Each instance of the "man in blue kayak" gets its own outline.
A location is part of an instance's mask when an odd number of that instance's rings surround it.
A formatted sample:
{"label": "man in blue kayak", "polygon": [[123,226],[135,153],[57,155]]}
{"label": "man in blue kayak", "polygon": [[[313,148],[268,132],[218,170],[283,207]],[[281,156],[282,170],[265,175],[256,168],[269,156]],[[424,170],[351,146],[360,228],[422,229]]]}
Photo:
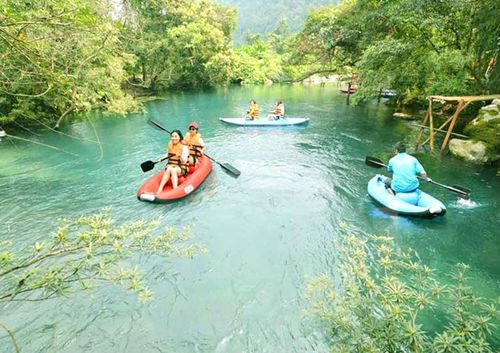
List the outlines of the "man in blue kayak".
{"label": "man in blue kayak", "polygon": [[395,153],[396,155],[390,159],[387,167],[388,171],[393,173],[392,178],[393,179],[387,178],[384,182],[390,193],[407,193],[415,191],[419,186],[419,182],[417,176],[420,175],[421,179],[428,182],[432,181],[427,175],[423,167],[416,158],[406,153],[406,147],[405,143],[400,141],[394,147]]}

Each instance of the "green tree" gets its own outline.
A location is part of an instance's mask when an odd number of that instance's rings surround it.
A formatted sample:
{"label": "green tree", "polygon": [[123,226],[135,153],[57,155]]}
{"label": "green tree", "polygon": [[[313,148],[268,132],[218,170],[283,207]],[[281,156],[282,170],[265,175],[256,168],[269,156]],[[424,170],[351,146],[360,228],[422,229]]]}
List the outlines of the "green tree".
{"label": "green tree", "polygon": [[359,101],[367,99],[377,94],[380,88],[393,88],[399,92],[400,103],[423,102],[426,96],[433,94],[454,95],[466,95],[494,93],[499,85],[499,69],[496,63],[499,49],[500,26],[493,13],[500,7],[495,1],[472,1],[464,0],[448,2],[444,1],[421,0],[413,1],[349,0],[334,8],[325,8],[310,12],[303,31],[299,35],[294,64],[309,65],[312,71],[330,70],[339,73],[352,71],[360,74],[361,86],[355,99]]}
{"label": "green tree", "polygon": [[[383,38],[375,34],[371,36],[372,42],[366,48],[363,54],[363,59],[357,66],[363,78],[363,84],[358,98],[366,98],[375,93],[382,87],[391,87],[402,93],[402,102],[417,101],[424,101],[426,96],[433,94],[458,95],[485,94],[491,86],[491,80],[485,78],[486,65],[498,52],[498,46],[492,46],[491,40],[486,40],[489,47],[481,52],[475,51],[476,43],[491,37],[491,33],[478,33],[478,24],[484,21],[480,13],[484,13],[486,3],[480,2],[460,1],[456,2],[408,1],[404,0],[391,3],[376,2],[376,9],[370,9],[386,20],[384,26],[376,21],[368,21],[375,25],[367,27],[365,33],[376,32],[386,34]],[[376,57],[371,57],[372,52],[380,58],[379,45],[393,41],[409,48],[405,53],[387,51],[386,55],[398,55],[406,65],[380,65]],[[498,23],[489,22],[494,25],[493,31],[498,36]],[[359,2],[357,8],[363,12],[364,2]],[[412,69],[419,67],[417,75]],[[377,84],[377,79],[386,85]],[[404,69],[408,65],[410,69]]]}
{"label": "green tree", "polygon": [[267,36],[267,40],[271,46],[277,54],[285,54],[287,51],[287,46],[289,38],[291,35],[288,23],[285,19],[281,19],[277,24],[274,30]]}
{"label": "green tree", "polygon": [[139,59],[134,67],[129,70],[133,77],[132,84],[138,84],[153,91],[174,87],[188,88],[197,87],[214,86],[227,83],[227,78],[231,74],[232,58],[231,36],[235,26],[235,9],[215,4],[211,1],[181,0],[160,0],[152,2],[146,2],[135,0],[130,2],[130,6],[125,9],[122,21],[124,24],[123,41],[128,51],[136,55]]}
{"label": "green tree", "polygon": [[245,0],[220,0],[219,2],[233,6],[238,9],[238,28],[235,37],[235,42],[239,45],[244,43],[246,34],[248,32],[256,33],[262,36],[266,36],[273,31],[282,20],[287,22],[291,33],[296,33],[301,30],[309,11],[314,8],[322,6],[329,6],[342,2],[338,0],[277,0],[273,1],[263,0],[255,0],[251,1]]}
{"label": "green tree", "polygon": [[308,66],[310,74],[317,73],[334,73],[343,74],[352,72],[352,68],[359,59],[362,53],[362,47],[363,37],[358,18],[354,15],[355,10],[350,2],[345,2],[337,7],[326,7],[311,11],[307,19],[303,30],[297,37],[298,44],[293,63]]}
{"label": "green tree", "polygon": [[246,44],[236,50],[236,68],[234,72],[232,80],[238,82],[245,84],[263,84],[272,81],[282,81],[284,77],[282,63],[282,56],[275,51],[267,38],[263,39],[260,35],[256,35],[248,34]]}
{"label": "green tree", "polygon": [[107,2],[98,0],[69,2],[58,0],[49,0],[41,2],[14,1],[0,2],[0,51],[2,58],[0,89],[0,124],[16,120],[47,123],[56,121],[56,127],[70,113],[97,107],[123,114],[136,108],[135,102],[123,93],[120,86],[126,75],[122,65],[134,59],[119,51],[118,33],[107,11]]}
{"label": "green tree", "polygon": [[[166,38],[169,48],[169,52],[166,57],[167,65],[171,68],[169,77],[177,87],[204,87],[227,83],[231,72],[231,52],[229,51],[222,31],[217,28],[202,22],[198,22],[185,25],[180,25],[166,32]],[[216,78],[221,81],[215,82],[210,80]],[[210,67],[210,75],[208,70]]]}

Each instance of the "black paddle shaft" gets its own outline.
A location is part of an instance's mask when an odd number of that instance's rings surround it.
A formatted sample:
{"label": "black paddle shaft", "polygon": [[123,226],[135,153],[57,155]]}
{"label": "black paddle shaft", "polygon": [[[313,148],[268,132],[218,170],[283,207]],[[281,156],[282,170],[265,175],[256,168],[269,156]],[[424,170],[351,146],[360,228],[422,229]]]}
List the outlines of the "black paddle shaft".
{"label": "black paddle shaft", "polygon": [[[214,159],[210,156],[205,153],[204,155],[211,160],[216,163],[223,168],[224,171],[228,172],[228,174],[232,176],[237,178],[241,173],[240,171],[231,165],[227,163],[221,163]],[[168,130],[159,122],[150,118],[149,120],[148,118],[148,124],[162,131],[166,132],[170,134],[171,132]]]}
{"label": "black paddle shaft", "polygon": [[156,161],[153,161],[149,160],[144,162],[140,165],[143,172],[146,172],[152,170],[156,164],[170,158],[170,156],[168,155],[160,158]]}
{"label": "black paddle shaft", "polygon": [[[467,188],[458,185],[454,185],[450,186],[439,183],[432,180],[428,180],[432,184],[437,185],[457,194],[460,197],[464,199],[470,199],[471,190]],[[381,160],[375,157],[366,156],[365,160],[365,164],[375,168],[381,168],[386,166]],[[419,177],[417,178],[424,180],[423,178]]]}

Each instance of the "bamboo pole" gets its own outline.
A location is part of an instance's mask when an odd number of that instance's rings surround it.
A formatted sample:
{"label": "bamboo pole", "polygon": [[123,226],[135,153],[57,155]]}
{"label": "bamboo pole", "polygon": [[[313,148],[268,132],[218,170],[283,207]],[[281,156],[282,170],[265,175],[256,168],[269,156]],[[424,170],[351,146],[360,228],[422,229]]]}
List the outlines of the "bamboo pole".
{"label": "bamboo pole", "polygon": [[441,146],[441,152],[443,152],[446,147],[447,144],[452,131],[458,117],[460,113],[470,102],[465,103],[464,100],[460,100],[456,111],[453,116],[449,127],[444,140]]}
{"label": "bamboo pole", "polygon": [[[462,134],[452,132],[451,135],[463,138],[468,138],[470,137]],[[436,131],[435,134],[437,134],[437,132],[445,133],[447,133],[447,130],[442,130],[443,125],[439,128],[435,128],[434,130]],[[420,127],[424,129],[427,129],[430,128],[424,125],[416,124],[412,124],[415,126],[416,126]],[[422,145],[428,142],[429,139],[428,139],[422,143]],[[451,120],[451,118],[447,120]]]}
{"label": "bamboo pole", "polygon": [[[452,120],[453,116],[452,116],[446,120],[438,129],[434,129],[436,130],[438,130],[442,129]],[[430,138],[430,137],[428,138],[421,144],[424,145],[428,142],[429,142]],[[436,132],[433,134],[436,135]],[[427,126],[426,128],[428,128]]]}
{"label": "bamboo pole", "polygon": [[[418,149],[421,137],[422,137],[423,129],[423,127],[421,127],[419,130],[416,141],[416,145],[415,148]],[[425,125],[429,117],[429,112],[427,111],[424,118],[422,122],[422,126],[426,126]],[[422,145],[423,145],[426,143],[424,142]]]}
{"label": "bamboo pole", "polygon": [[[439,132],[443,132],[441,129],[445,127],[448,123],[450,124],[443,142],[441,146],[441,152],[445,149],[452,134],[461,137],[467,137],[463,135],[453,133],[452,131],[460,113],[463,110],[472,102],[497,99],[500,99],[500,94],[493,94],[495,95],[473,96],[442,96],[436,95],[426,97],[429,101],[429,107],[422,123],[423,126],[419,130],[416,141],[416,149],[420,145],[424,145],[430,141],[430,149],[434,151],[434,136]],[[432,101],[435,100],[446,102],[457,102],[458,104],[456,111],[448,120],[437,129],[434,128],[432,110]],[[426,124],[429,120],[430,137],[420,144],[421,139],[424,127],[427,128]]]}
{"label": "bamboo pole", "polygon": [[351,86],[351,82],[348,83],[347,94],[346,101],[346,105],[349,105],[350,103]]}

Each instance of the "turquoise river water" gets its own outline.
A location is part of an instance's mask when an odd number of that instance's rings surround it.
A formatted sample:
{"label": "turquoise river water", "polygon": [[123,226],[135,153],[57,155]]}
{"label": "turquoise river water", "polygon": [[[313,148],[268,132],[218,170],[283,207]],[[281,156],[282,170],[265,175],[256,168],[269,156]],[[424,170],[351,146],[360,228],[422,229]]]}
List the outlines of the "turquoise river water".
{"label": "turquoise river water", "polygon": [[[154,300],[145,306],[133,295],[113,286],[43,302],[10,304],[2,308],[1,321],[14,330],[23,352],[328,352],[322,334],[312,318],[303,317],[305,284],[313,276],[330,271],[335,262],[333,241],[344,235],[341,223],[360,236],[375,234],[394,236],[397,247],[415,249],[422,260],[444,277],[458,261],[470,264],[470,284],[478,295],[495,299],[500,293],[499,179],[494,168],[470,165],[447,155],[418,154],[419,159],[433,179],[445,184],[458,184],[472,189],[472,202],[462,202],[453,194],[437,186],[425,185],[421,187],[443,201],[449,207],[446,216],[432,220],[397,217],[383,212],[367,197],[366,182],[378,171],[363,164],[365,156],[372,155],[388,161],[393,143],[411,134],[416,127],[392,117],[392,111],[384,105],[374,103],[358,107],[348,106],[336,87],[273,86],[269,87],[237,87],[206,92],[180,93],[147,104],[147,113],[120,117],[95,116],[68,124],[62,131],[80,139],[49,132],[24,137],[60,148],[56,150],[35,144],[5,139],[0,144],[0,238],[14,242],[19,249],[50,237],[60,218],[92,214],[110,205],[112,217],[120,223],[138,219],[159,219],[163,227],[192,225],[193,241],[205,245],[209,252],[193,259],[168,261],[151,258],[140,259],[148,282],[154,292]],[[210,155],[220,162],[229,163],[242,172],[238,180],[229,176],[217,165],[204,183],[195,193],[176,203],[159,205],[141,202],[136,199],[136,190],[151,172],[144,174],[139,167],[142,161],[162,156],[168,136],[146,124],[148,116],[161,121],[167,128],[185,131],[190,120],[198,121]],[[219,122],[218,117],[238,117],[245,111],[251,98],[255,98],[264,112],[271,109],[275,98],[284,99],[288,116],[309,116],[310,124],[300,127],[264,128],[234,128]],[[8,337],[0,332],[0,352],[12,352]],[[89,141],[99,138],[100,145]]]}

